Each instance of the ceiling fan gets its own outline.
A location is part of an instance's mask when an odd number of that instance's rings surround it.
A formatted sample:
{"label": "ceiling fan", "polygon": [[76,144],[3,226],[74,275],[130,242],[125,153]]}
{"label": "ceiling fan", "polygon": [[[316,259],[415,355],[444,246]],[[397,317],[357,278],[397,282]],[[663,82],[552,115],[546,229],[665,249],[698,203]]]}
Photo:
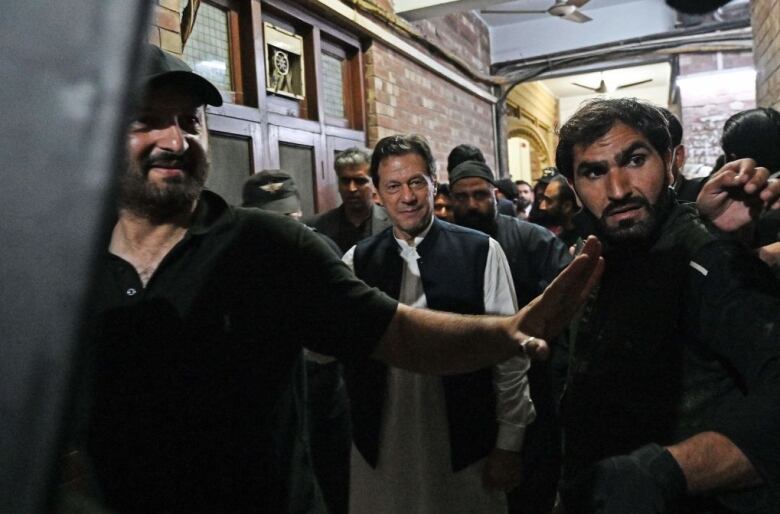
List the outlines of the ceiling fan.
{"label": "ceiling fan", "polygon": [[653,80],[652,78],[630,83],[619,85],[615,87],[608,87],[603,77],[600,82],[598,87],[592,87],[577,83],[571,83],[574,85],[583,88],[587,89],[596,93],[602,94],[618,90],[632,87],[651,82]]}
{"label": "ceiling fan", "polygon": [[593,19],[579,11],[579,8],[586,4],[589,0],[557,0],[548,10],[481,10],[481,13],[488,14],[547,14],[567,20],[579,23],[585,23]]}

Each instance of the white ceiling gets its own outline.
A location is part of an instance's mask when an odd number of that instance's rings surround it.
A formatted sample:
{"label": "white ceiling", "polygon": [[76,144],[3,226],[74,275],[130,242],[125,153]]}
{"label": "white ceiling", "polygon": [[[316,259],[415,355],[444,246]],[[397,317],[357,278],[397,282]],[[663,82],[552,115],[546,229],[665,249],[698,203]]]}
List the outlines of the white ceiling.
{"label": "white ceiling", "polygon": [[[546,86],[559,100],[560,123],[564,123],[576,110],[582,102],[597,97],[615,98],[620,97],[635,97],[663,107],[668,107],[671,76],[671,66],[667,63],[657,63],[653,64],[588,73],[542,80],[540,82]],[[651,78],[652,82],[634,87],[623,89],[618,89],[602,95],[571,84],[575,82],[596,88],[602,79],[607,83],[608,87],[614,87]]]}
{"label": "white ceiling", "polygon": [[626,93],[632,97],[631,93],[641,89],[660,87],[669,88],[671,72],[671,66],[667,63],[657,63],[653,64],[608,70],[601,72],[592,72],[562,77],[547,79],[540,81],[557,97],[565,97],[590,95],[587,90],[571,84],[575,82],[596,88],[603,78],[608,87],[637,82],[651,78],[652,82],[627,89],[614,91],[618,93]]}
{"label": "white ceiling", "polygon": [[[489,26],[494,26],[507,25],[548,18],[557,19],[546,13],[540,14],[480,14]],[[498,4],[494,3],[488,7],[484,7],[484,9],[489,9],[510,10],[514,9],[523,10],[540,10],[545,11],[554,4],[554,0],[515,0]],[[593,17],[595,11],[602,8],[610,7],[626,3],[626,0],[592,0],[578,9],[584,14]],[[557,20],[566,25],[577,25],[577,23],[564,20]],[[414,2],[419,0],[405,0]]]}
{"label": "white ceiling", "polygon": [[[677,18],[676,12],[668,7],[663,0],[637,0],[631,1],[593,0],[580,10],[593,19],[586,23],[577,23],[545,14],[526,17],[522,15],[497,15],[481,14],[489,26],[491,42],[491,60],[493,64],[574,50],[581,48],[611,43],[669,31],[674,29]],[[505,5],[525,4],[532,1],[544,3],[544,0],[522,0],[490,7],[503,9]]]}
{"label": "white ceiling", "polygon": [[[486,9],[509,10],[515,9],[545,11],[555,4],[555,0],[392,0],[396,13],[411,21],[434,18],[454,13],[472,11],[484,21],[490,33],[491,51],[491,65],[505,65],[533,58],[571,52],[579,49],[597,46],[618,46],[623,41],[674,31],[678,24],[678,13],[669,7],[664,0],[591,0],[578,9],[592,19],[587,23],[578,23],[544,13],[534,14],[491,14],[481,12]],[[749,5],[747,0],[732,0],[730,4],[706,19],[722,21],[744,17]]]}

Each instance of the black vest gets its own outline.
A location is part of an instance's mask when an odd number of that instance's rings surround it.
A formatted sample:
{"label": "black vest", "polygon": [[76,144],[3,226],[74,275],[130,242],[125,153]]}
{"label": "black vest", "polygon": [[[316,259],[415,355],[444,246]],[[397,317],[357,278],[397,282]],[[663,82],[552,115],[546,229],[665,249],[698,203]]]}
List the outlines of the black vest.
{"label": "black vest", "polygon": [[[484,272],[489,248],[488,237],[484,234],[435,219],[429,232],[417,249],[419,255],[418,264],[429,309],[466,314],[484,314]],[[447,410],[453,471],[458,471],[488,454],[494,448],[497,431],[495,408],[496,404],[491,367],[476,372],[443,377]],[[345,363],[345,378],[351,402],[354,443],[368,463],[375,467],[378,460],[379,437],[387,384],[387,367],[376,360],[367,359]],[[394,298],[399,297],[403,266],[399,247],[393,236],[392,227],[357,244],[354,256],[355,274],[370,285],[378,288]]]}

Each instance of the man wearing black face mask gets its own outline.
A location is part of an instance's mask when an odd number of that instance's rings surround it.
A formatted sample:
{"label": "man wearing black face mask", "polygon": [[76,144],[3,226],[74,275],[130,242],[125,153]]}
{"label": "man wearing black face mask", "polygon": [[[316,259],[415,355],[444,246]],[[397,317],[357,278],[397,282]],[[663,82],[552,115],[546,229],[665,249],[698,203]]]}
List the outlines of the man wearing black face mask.
{"label": "man wearing black face mask", "polygon": [[[524,305],[544,288],[570,259],[566,246],[549,231],[539,226],[497,212],[493,173],[485,163],[477,161],[465,161],[450,170],[449,176],[455,223],[485,232],[497,240],[507,256],[519,304]],[[528,374],[531,395],[537,410],[536,420],[529,427],[522,453],[522,484],[508,496],[511,514],[549,513],[553,505],[560,464],[560,441],[550,364],[534,362]]]}
{"label": "man wearing black face mask", "polygon": [[565,445],[561,493],[566,513],[665,513],[780,512],[780,446],[777,435],[780,424],[777,408],[780,395],[780,287],[762,264],[733,242],[718,238],[719,231],[740,229],[756,202],[777,208],[780,187],[768,180],[768,171],[747,160],[726,164],[717,184],[708,185],[699,197],[699,210],[709,216],[710,230],[692,206],[678,203],[671,188],[671,142],[666,120],[656,107],[631,99],[596,100],[584,106],[561,129],[556,158],[558,168],[571,182],[605,245],[606,269],[599,286],[571,329],[569,371],[561,409]]}

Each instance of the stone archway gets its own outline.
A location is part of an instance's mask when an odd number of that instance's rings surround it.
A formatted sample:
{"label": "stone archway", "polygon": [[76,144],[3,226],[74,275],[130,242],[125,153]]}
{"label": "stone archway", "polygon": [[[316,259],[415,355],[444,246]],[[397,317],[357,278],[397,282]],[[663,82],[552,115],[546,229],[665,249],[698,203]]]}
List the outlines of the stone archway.
{"label": "stone archway", "polygon": [[530,146],[531,160],[531,176],[534,181],[538,180],[541,175],[544,168],[554,165],[554,154],[550,146],[545,139],[549,136],[539,127],[526,123],[520,119],[508,117],[508,138],[516,137],[520,137],[528,141]]}

